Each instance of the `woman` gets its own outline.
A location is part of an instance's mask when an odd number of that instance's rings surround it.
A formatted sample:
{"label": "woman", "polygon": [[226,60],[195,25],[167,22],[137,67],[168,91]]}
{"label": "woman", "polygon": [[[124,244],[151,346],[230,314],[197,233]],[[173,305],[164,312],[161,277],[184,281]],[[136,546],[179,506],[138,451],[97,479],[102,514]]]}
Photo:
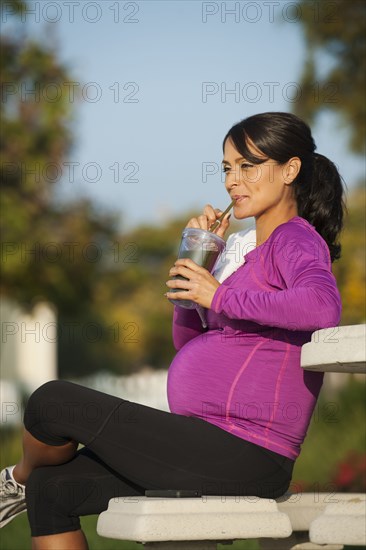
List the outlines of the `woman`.
{"label": "woman", "polygon": [[[338,325],[342,305],[330,264],[341,255],[337,240],[343,220],[343,189],[341,179],[333,163],[314,152],[315,146],[309,127],[294,115],[283,113],[266,113],[250,117],[233,126],[225,137],[223,168],[226,174],[226,190],[235,201],[234,214],[236,219],[256,218],[256,247],[245,254],[222,282],[189,259],[178,260],[168,274],[172,276],[181,275],[187,280],[169,279],[166,298],[189,299],[207,309],[208,330],[203,329],[196,311],[175,307],[172,335],[178,352],[168,371],[168,396],[171,414],[126,401],[64,381],[50,382],[40,387],[30,398],[25,412],[24,455],[19,463],[2,471],[2,525],[27,508],[35,550],[86,549],[87,545],[78,516],[102,512],[112,497],[143,495],[146,489],[194,489],[206,495],[252,495],[275,498],[286,492],[322,383],[322,374],[304,371],[300,367],[300,346],[309,341],[313,330]],[[189,221],[188,226],[207,229],[221,214],[208,205],[202,215]],[[216,232],[223,237],[229,226],[228,215]],[[79,442],[86,447],[76,453]]]}

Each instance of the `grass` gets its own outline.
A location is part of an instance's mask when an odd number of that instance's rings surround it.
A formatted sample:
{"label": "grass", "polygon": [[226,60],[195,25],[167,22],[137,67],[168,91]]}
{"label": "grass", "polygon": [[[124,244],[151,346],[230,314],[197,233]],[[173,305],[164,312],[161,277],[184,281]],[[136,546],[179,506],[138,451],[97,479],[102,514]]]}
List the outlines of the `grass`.
{"label": "grass", "polygon": [[[365,430],[365,408],[364,404],[365,384],[352,380],[345,388],[332,399],[321,398],[310,426],[302,452],[296,464],[293,477],[294,482],[301,481],[313,485],[315,491],[327,492],[332,473],[337,463],[344,458],[350,449],[364,452]],[[22,514],[0,531],[0,550],[31,550],[30,535],[26,514]],[[97,515],[81,518],[81,523],[89,542],[90,550],[143,550],[144,545],[126,541],[121,541],[99,537],[96,532]],[[0,434],[2,451],[0,463],[1,469],[5,466],[14,463],[18,460],[21,451],[20,436],[20,430],[2,430]],[[235,541],[233,545],[218,545],[219,550],[258,550],[259,546],[256,540]],[[356,547],[349,547],[349,550],[356,550]],[[360,491],[365,490],[360,487]]]}
{"label": "grass", "polygon": [[[0,546],[1,550],[31,550],[31,546],[30,531],[26,514],[21,514],[5,527],[0,533]],[[100,537],[96,532],[96,528],[97,516],[89,516],[81,519],[82,526],[88,540],[89,544],[91,550],[141,550],[145,547],[141,544],[125,541],[121,541],[110,539]]]}
{"label": "grass", "polygon": [[[5,527],[0,533],[0,550],[31,550],[30,531],[26,514],[21,514]],[[88,516],[81,519],[82,527],[88,540],[90,550],[142,550],[146,547],[142,544],[127,541],[123,541],[105,538],[98,535],[96,531],[97,516]],[[259,550],[259,546],[256,540],[249,540],[245,541],[236,541],[230,546],[218,544],[218,550]]]}

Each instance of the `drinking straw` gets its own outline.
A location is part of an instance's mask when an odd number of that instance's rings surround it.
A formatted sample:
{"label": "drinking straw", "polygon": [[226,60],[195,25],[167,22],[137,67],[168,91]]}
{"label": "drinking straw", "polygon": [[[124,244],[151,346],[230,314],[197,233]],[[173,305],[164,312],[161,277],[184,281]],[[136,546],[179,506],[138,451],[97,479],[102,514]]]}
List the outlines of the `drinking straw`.
{"label": "drinking straw", "polygon": [[210,232],[214,232],[220,225],[222,221],[226,215],[231,209],[234,205],[236,201],[234,198],[230,204],[216,221],[212,224],[208,230]]}

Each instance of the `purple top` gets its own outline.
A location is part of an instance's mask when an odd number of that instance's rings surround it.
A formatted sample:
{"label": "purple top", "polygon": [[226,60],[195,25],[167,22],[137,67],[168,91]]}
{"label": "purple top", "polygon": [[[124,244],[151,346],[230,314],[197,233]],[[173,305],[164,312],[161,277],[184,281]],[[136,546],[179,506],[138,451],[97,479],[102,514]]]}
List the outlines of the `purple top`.
{"label": "purple top", "polygon": [[239,437],[293,459],[299,454],[323,380],[323,373],[303,370],[300,365],[301,345],[310,341],[312,332],[319,329],[338,325],[341,312],[341,301],[335,278],[332,273],[329,251],[325,242],[312,225],[302,218],[297,216],[275,229],[265,242],[245,255],[245,263],[227,278],[215,292],[211,308],[207,311],[208,331],[202,328],[196,311],[175,307],[173,323],[173,342],[178,351],[168,371],[168,401],[171,412],[201,418]]}

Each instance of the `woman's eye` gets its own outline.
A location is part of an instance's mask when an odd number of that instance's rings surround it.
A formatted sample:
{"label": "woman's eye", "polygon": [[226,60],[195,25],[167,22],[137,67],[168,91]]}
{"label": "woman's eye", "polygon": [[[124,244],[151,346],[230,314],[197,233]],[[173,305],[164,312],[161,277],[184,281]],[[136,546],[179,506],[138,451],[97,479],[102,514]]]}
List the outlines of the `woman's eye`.
{"label": "woman's eye", "polygon": [[[247,163],[243,163],[240,165],[241,169],[246,170],[251,168],[255,165]],[[231,168],[228,166],[223,166],[222,168],[222,172],[226,173],[230,172]]]}

